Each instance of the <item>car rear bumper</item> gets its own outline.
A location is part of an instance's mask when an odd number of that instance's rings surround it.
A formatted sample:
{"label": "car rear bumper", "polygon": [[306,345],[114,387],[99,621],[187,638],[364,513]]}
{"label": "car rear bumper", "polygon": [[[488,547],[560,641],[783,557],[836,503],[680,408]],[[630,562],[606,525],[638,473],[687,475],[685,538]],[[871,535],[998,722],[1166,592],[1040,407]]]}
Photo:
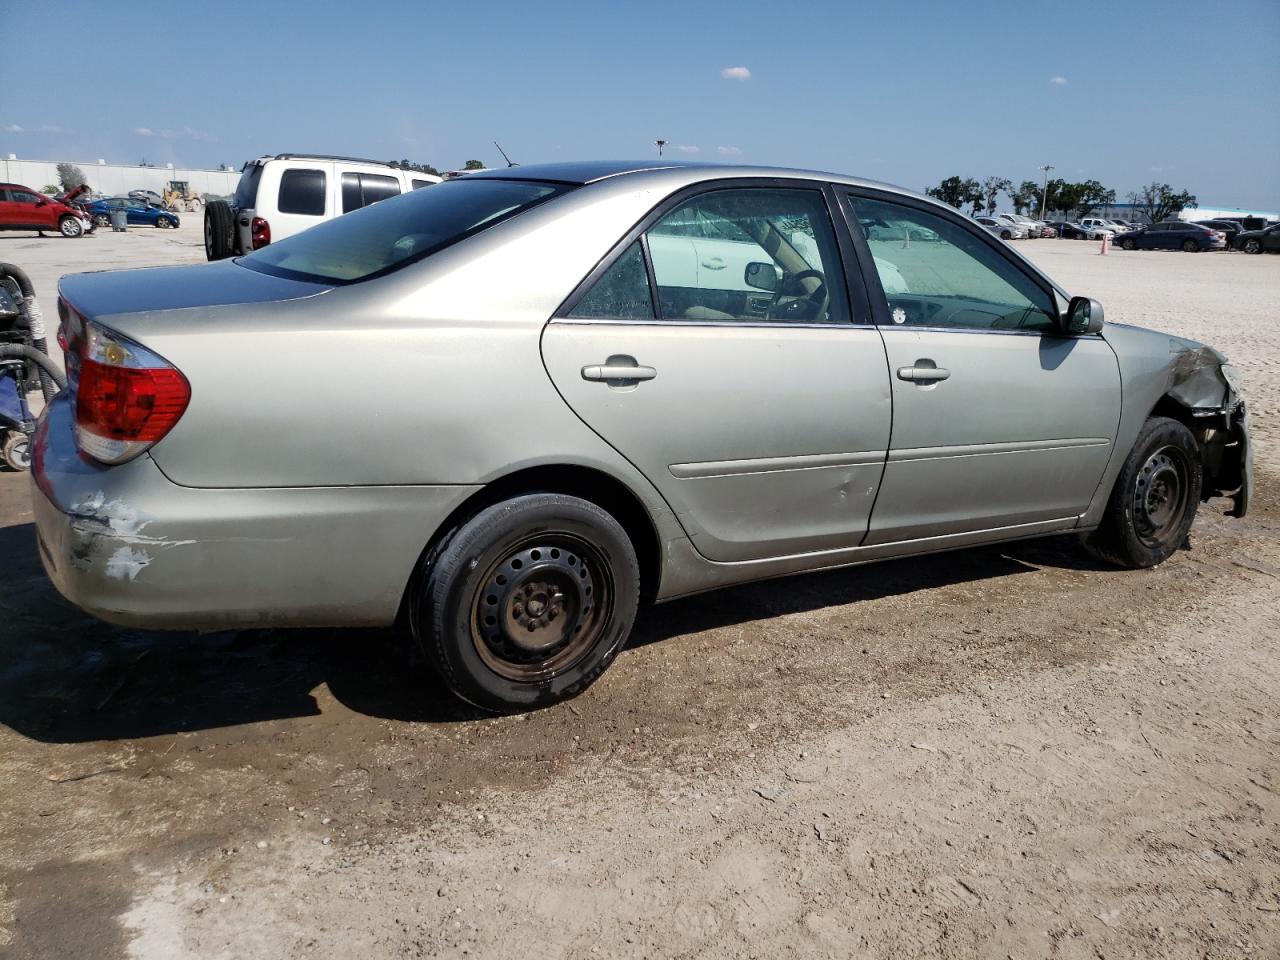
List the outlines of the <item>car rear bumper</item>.
{"label": "car rear bumper", "polygon": [[71,434],[71,404],[62,396],[43,413],[35,438],[32,477],[38,547],[46,572],[63,597],[101,619],[131,626],[188,629],[218,629],[234,626],[358,626],[392,624],[418,558],[438,526],[477,487],[465,486],[412,486],[219,489],[182,487],[171,482],[148,455],[117,467],[103,467],[80,459]]}

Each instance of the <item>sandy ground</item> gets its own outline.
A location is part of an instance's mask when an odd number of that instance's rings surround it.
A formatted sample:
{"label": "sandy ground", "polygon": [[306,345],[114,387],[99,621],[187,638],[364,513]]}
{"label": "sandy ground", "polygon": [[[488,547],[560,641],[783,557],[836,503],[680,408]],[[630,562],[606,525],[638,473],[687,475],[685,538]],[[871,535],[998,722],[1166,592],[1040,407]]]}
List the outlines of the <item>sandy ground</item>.
{"label": "sandy ground", "polygon": [[[1098,253],[1096,244],[1036,240],[1018,245],[1072,291],[1100,298],[1110,318],[1200,338],[1223,349],[1243,373],[1257,433],[1259,497],[1247,520],[1224,519],[1220,502],[1203,507],[1187,550],[1152,572],[1103,569],[1062,538],[742,587],[653,609],[642,619],[635,641],[599,683],[575,702],[519,718],[483,719],[452,703],[401,638],[391,633],[249,631],[201,637],[122,630],[92,622],[55,596],[35,561],[25,477],[0,474],[0,955],[18,958],[445,957],[1272,957],[1280,955],[1280,452],[1276,434],[1280,353],[1280,258],[1236,254]],[[0,239],[0,258],[28,265],[51,311],[55,278],[69,269],[201,259],[195,218],[179,232],[65,240]]]}

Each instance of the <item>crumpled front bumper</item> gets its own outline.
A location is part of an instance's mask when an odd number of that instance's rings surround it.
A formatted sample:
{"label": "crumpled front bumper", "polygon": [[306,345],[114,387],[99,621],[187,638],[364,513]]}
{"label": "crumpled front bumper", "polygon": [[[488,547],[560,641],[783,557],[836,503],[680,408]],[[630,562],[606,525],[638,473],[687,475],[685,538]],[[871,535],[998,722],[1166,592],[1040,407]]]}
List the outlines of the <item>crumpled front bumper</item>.
{"label": "crumpled front bumper", "polygon": [[1244,517],[1248,509],[1254,484],[1254,459],[1248,423],[1248,412],[1244,402],[1240,401],[1232,416],[1232,433],[1239,447],[1238,460],[1240,476],[1240,486],[1231,496],[1234,505],[1229,514],[1234,517]]}
{"label": "crumpled front bumper", "polygon": [[112,468],[81,459],[72,436],[72,406],[64,391],[41,415],[33,445],[33,503],[40,556],[50,579],[65,598],[98,618],[131,626],[186,629],[220,629],[232,626],[375,626],[393,623],[418,558],[440,523],[476,488],[469,486],[403,486],[224,489],[182,487],[170,481],[148,455]]}

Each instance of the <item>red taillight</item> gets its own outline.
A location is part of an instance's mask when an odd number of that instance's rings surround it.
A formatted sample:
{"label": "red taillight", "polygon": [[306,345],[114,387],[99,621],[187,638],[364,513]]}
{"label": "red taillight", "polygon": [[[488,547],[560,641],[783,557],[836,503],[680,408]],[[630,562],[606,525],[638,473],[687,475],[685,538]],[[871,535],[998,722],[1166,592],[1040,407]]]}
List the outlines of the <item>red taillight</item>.
{"label": "red taillight", "polygon": [[76,437],[81,450],[96,460],[111,464],[122,463],[137,456],[165,436],[183,415],[191,396],[190,387],[185,377],[167,361],[146,349],[92,324],[86,324],[76,385]]}
{"label": "red taillight", "polygon": [[251,245],[255,250],[268,245],[271,243],[271,233],[268,221],[260,217],[254,217],[251,222]]}

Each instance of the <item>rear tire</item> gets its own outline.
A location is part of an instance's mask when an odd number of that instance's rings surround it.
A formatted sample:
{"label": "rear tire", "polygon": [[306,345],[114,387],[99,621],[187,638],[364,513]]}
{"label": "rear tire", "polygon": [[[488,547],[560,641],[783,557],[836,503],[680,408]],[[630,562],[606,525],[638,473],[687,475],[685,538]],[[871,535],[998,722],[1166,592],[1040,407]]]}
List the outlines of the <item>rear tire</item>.
{"label": "rear tire", "polygon": [[1185,425],[1171,418],[1155,417],[1146,421],[1118,476],[1100,526],[1083,537],[1084,546],[1095,556],[1109,563],[1132,569],[1153,567],[1164,561],[1185,543],[1200,500],[1203,472],[1199,448],[1194,437]]}
{"label": "rear tire", "polygon": [[1200,248],[1196,241],[1188,239],[1183,243],[1182,248],[1184,252],[1198,252]]}
{"label": "rear tire", "polygon": [[486,711],[505,712],[538,708],[578,695],[600,676],[626,642],[639,604],[639,568],[634,548],[624,529],[610,514],[591,502],[559,494],[526,494],[487,508],[460,526],[429,554],[411,594],[411,627],[429,660],[456,696]]}
{"label": "rear tire", "polygon": [[1127,251],[1132,251],[1136,250],[1136,242],[1132,238],[1128,238],[1121,241],[1122,248]]}
{"label": "rear tire", "polygon": [[82,222],[76,217],[71,215],[65,215],[60,219],[58,224],[60,232],[64,237],[71,238],[76,238],[81,236],[84,230]]}
{"label": "rear tire", "polygon": [[1245,241],[1241,248],[1245,253],[1252,254],[1258,254],[1262,253],[1262,244],[1260,240],[1254,238],[1250,238]]}
{"label": "rear tire", "polygon": [[214,201],[207,206],[204,216],[204,235],[207,260],[214,261],[230,257],[233,252],[233,239],[234,217],[230,207],[225,201]]}

